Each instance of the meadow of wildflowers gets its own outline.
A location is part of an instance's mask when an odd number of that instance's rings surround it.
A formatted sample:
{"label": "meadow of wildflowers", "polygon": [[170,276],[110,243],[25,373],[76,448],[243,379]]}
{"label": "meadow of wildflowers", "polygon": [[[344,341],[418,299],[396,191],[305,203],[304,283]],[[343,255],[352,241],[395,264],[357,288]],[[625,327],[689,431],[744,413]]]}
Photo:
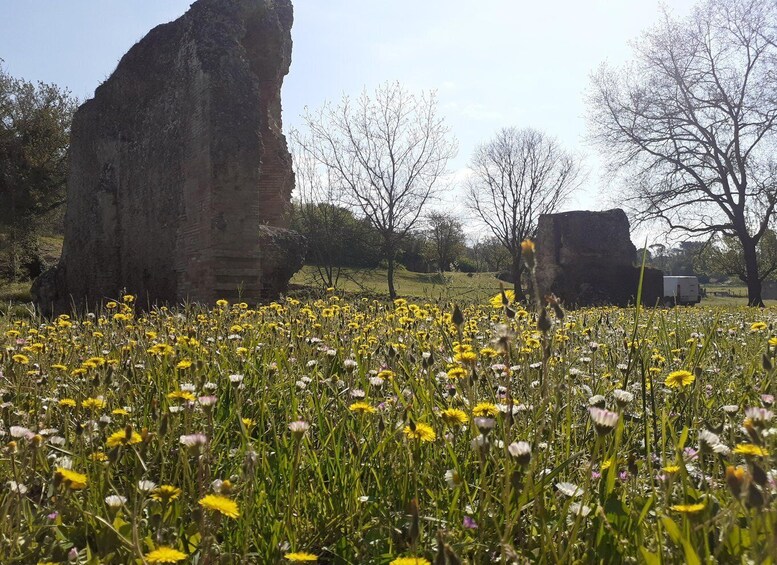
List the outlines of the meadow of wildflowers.
{"label": "meadow of wildflowers", "polygon": [[632,563],[771,562],[777,553],[774,393],[777,316],[770,310],[683,308],[667,310],[599,308],[565,312],[558,306],[536,314],[498,294],[491,303],[462,305],[345,299],[332,292],[315,301],[286,300],[254,308],[243,303],[138,312],[127,295],[86,316],[49,320],[0,317],[0,507],[0,563],[359,563],[398,564],[626,562]]}

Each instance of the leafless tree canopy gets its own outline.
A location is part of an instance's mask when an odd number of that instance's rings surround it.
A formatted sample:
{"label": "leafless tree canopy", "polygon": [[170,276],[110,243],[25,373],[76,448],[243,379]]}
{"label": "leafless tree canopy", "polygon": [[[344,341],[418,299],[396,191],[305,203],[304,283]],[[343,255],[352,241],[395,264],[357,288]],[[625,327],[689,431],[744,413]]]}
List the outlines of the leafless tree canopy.
{"label": "leafless tree canopy", "polygon": [[331,171],[318,165],[318,163],[304,148],[310,141],[305,142],[299,132],[292,132],[290,146],[295,172],[295,195],[296,204],[294,208],[297,224],[304,226],[309,233],[315,233],[318,237],[313,241],[308,241],[308,258],[313,260],[316,271],[316,278],[326,287],[335,286],[340,278],[341,266],[337,264],[338,258],[342,256],[342,247],[348,243],[343,241],[344,233],[344,211],[341,207],[341,197],[340,192],[333,182]]}
{"label": "leafless tree canopy", "polygon": [[561,147],[555,139],[535,129],[506,128],[501,130],[492,140],[478,147],[471,160],[470,166],[472,173],[468,181],[468,206],[510,253],[513,259],[513,277],[516,293],[520,295],[521,248],[520,243],[525,239],[534,235],[539,215],[554,212],[575,189],[579,187],[583,177],[579,160]]}
{"label": "leafless tree canopy", "polygon": [[744,259],[747,263],[750,303],[761,303],[755,248],[769,226],[776,205],[775,124],[777,117],[777,8],[773,0],[709,0],[696,9],[690,18],[679,22],[666,14],[660,24],[635,43],[635,59],[623,68],[602,67],[593,77],[589,103],[592,138],[601,146],[611,171],[622,181],[627,202],[636,220],[660,220],[671,229],[680,229],[692,234],[722,234],[736,237],[742,242]]}
{"label": "leafless tree canopy", "polygon": [[338,187],[350,205],[362,213],[383,237],[384,253],[389,264],[389,293],[394,298],[393,277],[394,256],[398,244],[417,223],[428,201],[439,187],[441,178],[446,172],[447,161],[456,154],[456,144],[442,118],[438,116],[436,99],[433,93],[412,94],[395,82],[383,84],[371,97],[365,90],[356,101],[345,95],[339,104],[327,103],[316,112],[306,111],[303,117],[308,131],[303,143],[305,151],[330,172],[334,185]]}

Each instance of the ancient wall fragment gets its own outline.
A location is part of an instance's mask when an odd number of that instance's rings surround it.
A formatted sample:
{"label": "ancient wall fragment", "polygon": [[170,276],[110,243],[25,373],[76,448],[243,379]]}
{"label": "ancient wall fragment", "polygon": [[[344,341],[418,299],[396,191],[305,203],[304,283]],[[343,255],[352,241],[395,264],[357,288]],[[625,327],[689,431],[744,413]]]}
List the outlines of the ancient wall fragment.
{"label": "ancient wall fragment", "polygon": [[[291,159],[281,128],[280,86],[290,67],[292,11],[290,0],[197,0],[183,17],[153,29],[123,57],[114,72],[78,110],[73,121],[64,247],[60,265],[37,280],[32,290],[44,311],[80,307],[118,296],[123,288],[144,303],[192,301],[211,302],[221,297],[251,301],[276,296],[303,261],[304,245],[287,249],[263,247],[262,226],[285,229],[294,182]],[[284,240],[277,231],[272,241]]]}
{"label": "ancient wall fragment", "polygon": [[[599,212],[575,211],[539,216],[537,242],[537,281],[542,295],[553,293],[569,306],[586,306],[612,304],[623,306],[635,303],[640,273],[640,268],[636,266],[636,249],[630,239],[629,223],[626,215],[621,208]],[[663,294],[663,272],[647,267],[644,276],[642,297],[644,304],[655,305]]]}

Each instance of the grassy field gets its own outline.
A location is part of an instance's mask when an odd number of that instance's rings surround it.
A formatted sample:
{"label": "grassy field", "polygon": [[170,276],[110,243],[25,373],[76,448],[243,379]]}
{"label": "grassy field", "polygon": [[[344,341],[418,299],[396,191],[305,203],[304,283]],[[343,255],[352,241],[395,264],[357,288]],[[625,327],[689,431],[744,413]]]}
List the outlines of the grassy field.
{"label": "grassy field", "polygon": [[340,564],[521,563],[769,563],[777,553],[777,435],[773,415],[777,312],[723,306],[663,309],[588,309],[542,316],[478,299],[453,316],[451,301],[347,299],[336,291],[312,301],[288,300],[255,308],[241,304],[135,313],[131,296],[84,319],[59,318],[49,323],[11,315],[0,319],[1,454],[0,555],[1,563],[336,563]]}
{"label": "grassy field", "polygon": [[[31,282],[11,282],[0,278],[0,314],[4,313],[9,307],[9,304],[22,304],[27,303],[31,300],[30,291]],[[62,237],[56,236],[40,236],[38,241],[41,257],[46,264],[53,264],[59,259],[62,249]]]}
{"label": "grassy field", "polygon": [[[395,286],[399,296],[433,300],[456,300],[470,302],[481,301],[499,291],[500,281],[491,273],[479,273],[469,274],[456,272],[438,273],[415,273],[403,269],[397,271],[395,277]],[[339,290],[352,293],[367,292],[382,295],[388,295],[386,269],[358,269],[348,268],[342,270],[337,286]],[[306,266],[292,277],[292,283],[320,288],[321,284],[314,266]],[[509,288],[509,284],[501,283]]]}
{"label": "grassy field", "polygon": [[[500,290],[500,281],[491,273],[476,273],[471,275],[456,272],[444,273],[417,273],[399,269],[396,274],[395,283],[398,294],[408,298],[438,301],[481,302]],[[344,268],[341,273],[337,286],[339,291],[358,294],[363,293],[379,296],[387,295],[386,269],[360,269]],[[742,286],[708,286],[708,297],[703,300],[703,305],[716,306],[742,306],[747,304],[746,288]],[[30,300],[29,283],[5,283],[0,282],[0,304],[26,302]],[[317,276],[315,267],[305,265],[291,280],[292,284],[316,290],[321,290],[321,282]],[[777,306],[777,300],[766,300],[766,306]],[[731,294],[729,296],[715,296],[714,292]],[[502,283],[506,288],[510,288],[510,284]],[[0,312],[4,309],[0,306]]]}
{"label": "grassy field", "polygon": [[[464,273],[415,273],[400,269],[396,275],[395,282],[397,291],[401,296],[433,300],[455,300],[465,302],[481,301],[499,291],[500,281],[488,273],[477,273],[470,276]],[[387,295],[386,269],[343,269],[338,284],[338,290],[350,293],[364,293],[376,295]],[[29,283],[0,283],[0,303],[15,302],[26,302],[30,300]],[[292,277],[292,284],[304,286],[316,290],[322,287],[316,276],[314,267],[306,266]]]}
{"label": "grassy field", "polygon": [[[464,273],[451,272],[445,273],[417,273],[399,269],[395,276],[395,285],[399,295],[410,298],[434,300],[452,300],[464,302],[480,302],[500,289],[500,281],[491,273],[476,273],[471,275]],[[382,296],[387,295],[386,269],[369,269],[343,268],[340,273],[337,285],[338,290],[348,293],[366,293]],[[746,287],[739,285],[704,285],[709,294],[704,300],[704,305],[717,306],[738,306],[747,304],[747,294]],[[29,283],[11,283],[0,280],[0,314],[9,303],[24,303],[30,300]],[[41,236],[38,242],[43,259],[50,264],[56,262],[61,254],[63,240],[61,236]],[[292,284],[316,290],[321,289],[322,285],[314,266],[304,266],[291,280]],[[777,300],[766,300],[766,306],[777,306]],[[508,283],[503,283],[506,288],[510,287]]]}

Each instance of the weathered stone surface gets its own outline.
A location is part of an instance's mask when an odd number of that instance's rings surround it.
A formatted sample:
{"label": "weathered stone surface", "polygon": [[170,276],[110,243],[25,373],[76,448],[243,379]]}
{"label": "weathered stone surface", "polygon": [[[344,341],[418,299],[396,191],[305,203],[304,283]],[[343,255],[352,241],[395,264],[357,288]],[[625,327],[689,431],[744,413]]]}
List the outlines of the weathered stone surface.
{"label": "weathered stone surface", "polygon": [[[539,218],[536,246],[537,250],[537,281],[542,295],[553,293],[569,306],[586,306],[612,304],[624,306],[635,303],[641,268],[635,266],[636,250],[630,239],[628,218],[622,209],[614,209],[600,212],[578,211],[544,215]],[[655,305],[663,293],[663,273],[655,269],[646,269],[643,282],[643,304]]]}
{"label": "weathered stone surface", "polygon": [[286,250],[272,243],[271,250],[264,249],[263,226],[285,227],[294,181],[290,156],[281,128],[281,84],[290,67],[292,11],[290,0],[197,0],[183,17],[153,29],[122,58],[116,70],[77,111],[72,125],[71,162],[63,255],[56,271],[46,275],[33,289],[42,308],[67,309],[118,296],[122,289],[137,295],[143,303],[193,301],[211,302],[219,298],[254,300],[272,297],[283,290],[295,267],[301,265],[301,245]]}
{"label": "weathered stone surface", "polygon": [[259,242],[262,255],[262,263],[265,274],[263,281],[263,288],[267,296],[276,296],[287,288],[288,282],[292,275],[302,267],[307,247],[307,243],[304,236],[292,230],[267,225],[259,227]]}

